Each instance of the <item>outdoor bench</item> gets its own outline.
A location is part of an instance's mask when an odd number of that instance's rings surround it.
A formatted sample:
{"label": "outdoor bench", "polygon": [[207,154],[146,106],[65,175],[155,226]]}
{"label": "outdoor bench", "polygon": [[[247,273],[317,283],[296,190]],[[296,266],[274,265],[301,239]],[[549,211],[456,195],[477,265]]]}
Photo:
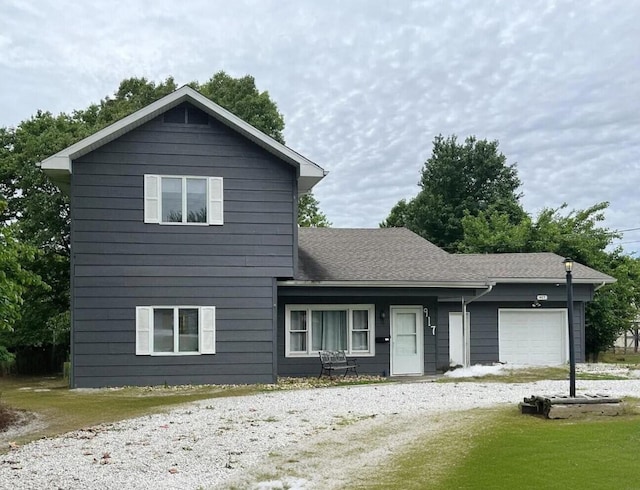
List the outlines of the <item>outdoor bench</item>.
{"label": "outdoor bench", "polygon": [[319,351],[319,355],[321,363],[321,372],[318,378],[321,378],[323,374],[327,374],[331,379],[334,372],[344,371],[344,378],[350,372],[357,376],[357,363],[355,359],[347,359],[346,355],[344,351]]}

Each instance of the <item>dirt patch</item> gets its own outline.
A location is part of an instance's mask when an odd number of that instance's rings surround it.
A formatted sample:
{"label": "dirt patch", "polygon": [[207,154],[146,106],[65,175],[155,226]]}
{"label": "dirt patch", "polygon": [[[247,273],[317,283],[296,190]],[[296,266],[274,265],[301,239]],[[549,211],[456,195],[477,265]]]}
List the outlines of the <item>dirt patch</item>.
{"label": "dirt patch", "polygon": [[471,413],[449,412],[414,415],[391,415],[339,420],[331,427],[280,452],[270,454],[268,458],[240,479],[230,483],[224,488],[257,488],[264,490],[283,488],[316,489],[341,489],[366,484],[366,479],[377,473],[401,453],[417,443],[428,444],[447,432],[461,433],[475,418]]}
{"label": "dirt patch", "polygon": [[17,410],[12,410],[5,407],[11,414],[12,419],[11,425],[7,426],[4,430],[0,430],[0,453],[10,449],[8,443],[13,441],[18,438],[39,430],[44,429],[46,425],[41,417],[36,414],[29,412]]}
{"label": "dirt patch", "polygon": [[15,425],[18,420],[19,416],[18,412],[12,409],[5,405],[0,403],[0,432],[4,431]]}

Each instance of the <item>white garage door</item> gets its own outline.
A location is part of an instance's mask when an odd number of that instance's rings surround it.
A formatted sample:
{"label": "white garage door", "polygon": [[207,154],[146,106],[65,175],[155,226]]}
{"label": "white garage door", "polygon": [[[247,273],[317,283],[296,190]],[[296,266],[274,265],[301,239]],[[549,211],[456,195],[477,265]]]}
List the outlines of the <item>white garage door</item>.
{"label": "white garage door", "polygon": [[540,365],[557,365],[567,362],[568,356],[568,335],[566,309],[533,310],[501,309],[499,315],[498,335],[499,339],[499,361],[513,364]]}

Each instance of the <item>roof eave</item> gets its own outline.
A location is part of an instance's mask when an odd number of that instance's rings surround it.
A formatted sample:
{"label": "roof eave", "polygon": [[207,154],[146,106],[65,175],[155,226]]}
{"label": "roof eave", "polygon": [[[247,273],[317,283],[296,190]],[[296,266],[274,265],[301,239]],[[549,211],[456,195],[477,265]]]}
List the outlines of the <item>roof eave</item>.
{"label": "roof eave", "polygon": [[[498,284],[502,283],[509,284],[523,283],[550,284],[564,284],[566,281],[566,277],[560,278],[491,278],[491,280]],[[573,277],[572,282],[575,284],[611,284],[616,282],[616,278],[577,278]]]}
{"label": "roof eave", "polygon": [[363,287],[367,288],[376,287],[399,288],[462,288],[466,289],[473,288],[486,288],[495,283],[483,281],[458,282],[440,281],[386,281],[382,280],[374,281],[319,281],[297,280],[284,280],[276,282],[278,286],[307,287]]}

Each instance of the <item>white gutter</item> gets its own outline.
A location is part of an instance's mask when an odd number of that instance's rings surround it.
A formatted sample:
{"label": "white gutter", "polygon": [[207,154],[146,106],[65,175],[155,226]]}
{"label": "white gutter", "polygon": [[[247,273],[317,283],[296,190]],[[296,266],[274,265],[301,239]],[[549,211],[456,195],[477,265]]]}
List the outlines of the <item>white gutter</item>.
{"label": "white gutter", "polygon": [[461,282],[457,283],[447,282],[404,281],[391,282],[382,280],[372,281],[315,281],[293,280],[285,280],[276,282],[278,286],[311,287],[375,287],[406,288],[411,287],[422,288],[426,287],[435,288],[446,288],[457,289],[461,288],[470,289],[475,289],[487,286],[486,282],[480,282],[476,283],[470,282]]}
{"label": "white gutter", "polygon": [[470,338],[470,325],[467,321],[467,305],[476,300],[488,294],[492,291],[494,284],[489,284],[486,290],[476,296],[465,301],[464,295],[462,298],[462,317],[463,337],[464,359],[464,368],[470,367],[470,351],[471,347]]}

